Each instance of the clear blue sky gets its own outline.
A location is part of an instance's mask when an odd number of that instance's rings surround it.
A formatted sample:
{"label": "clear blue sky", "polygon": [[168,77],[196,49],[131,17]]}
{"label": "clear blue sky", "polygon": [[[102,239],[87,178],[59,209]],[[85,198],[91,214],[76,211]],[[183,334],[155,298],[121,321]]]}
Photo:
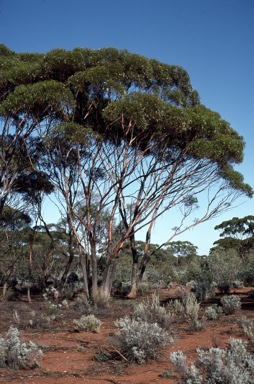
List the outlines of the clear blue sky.
{"label": "clear blue sky", "polygon": [[[246,146],[244,163],[236,169],[243,173],[246,181],[254,187],[254,50],[254,0],[99,0],[95,1],[81,0],[0,0],[0,41],[16,52],[46,52],[55,48],[72,49],[76,47],[86,47],[97,49],[104,47],[113,47],[124,49],[171,64],[181,65],[188,71],[194,88],[198,90],[203,104],[219,113],[245,138]],[[200,254],[207,253],[220,234],[213,229],[215,225],[234,216],[242,217],[248,214],[254,214],[253,200],[239,201],[242,205],[212,221],[201,225],[181,236],[178,240],[188,240],[198,246]],[[164,241],[167,237],[166,226],[163,222],[163,228],[156,226],[154,242]],[[169,227],[174,226],[169,215],[167,217]]]}

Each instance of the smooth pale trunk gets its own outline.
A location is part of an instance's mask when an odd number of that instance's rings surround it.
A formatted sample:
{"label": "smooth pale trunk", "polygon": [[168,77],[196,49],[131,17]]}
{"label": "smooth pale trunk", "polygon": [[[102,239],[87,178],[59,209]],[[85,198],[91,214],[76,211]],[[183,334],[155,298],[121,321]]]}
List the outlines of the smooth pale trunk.
{"label": "smooth pale trunk", "polygon": [[107,301],[110,299],[111,292],[111,288],[113,283],[111,280],[112,276],[111,270],[112,264],[110,258],[107,262],[104,272],[103,280],[100,289],[100,293],[106,302]]}
{"label": "smooth pale trunk", "polygon": [[137,283],[137,279],[138,263],[136,262],[134,262],[132,266],[131,286],[131,290],[127,297],[132,299],[137,297],[137,290],[138,286]]}
{"label": "smooth pale trunk", "polygon": [[87,256],[80,253],[80,260],[82,272],[83,277],[84,289],[84,293],[86,297],[87,301],[89,299],[89,295],[88,280],[86,262]]}

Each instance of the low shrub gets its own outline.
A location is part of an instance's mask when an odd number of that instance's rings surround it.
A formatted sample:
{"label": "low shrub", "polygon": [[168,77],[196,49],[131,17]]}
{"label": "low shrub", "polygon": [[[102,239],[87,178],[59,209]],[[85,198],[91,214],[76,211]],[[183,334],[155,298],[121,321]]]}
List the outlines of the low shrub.
{"label": "low shrub", "polygon": [[247,316],[242,316],[237,322],[239,326],[239,327],[243,332],[245,336],[246,336],[249,341],[252,341],[253,335],[254,323],[254,319],[249,319],[245,317]]}
{"label": "low shrub", "polygon": [[220,292],[220,293],[224,294],[228,294],[230,291],[231,285],[229,283],[225,282],[219,282],[218,284],[217,282],[217,287]]}
{"label": "low shrub", "polygon": [[172,322],[172,316],[170,312],[164,307],[160,305],[159,297],[157,294],[153,294],[151,300],[148,300],[137,305],[137,306],[134,311],[133,315],[136,320],[139,319],[145,322],[152,323],[157,323],[160,327],[164,328],[168,328],[168,327]]}
{"label": "low shrub", "polygon": [[200,303],[198,303],[195,294],[192,292],[183,292],[180,300],[176,300],[171,304],[169,304],[171,311],[177,316],[183,319],[186,319],[191,320],[192,324],[191,327],[193,330],[202,328],[201,324],[198,320],[199,313],[200,307]]}
{"label": "low shrub", "polygon": [[157,324],[153,324],[139,319],[130,319],[128,316],[119,320],[115,323],[119,329],[118,333],[113,336],[113,345],[119,350],[120,350],[124,357],[130,361],[134,361],[140,364],[143,364],[149,360],[158,358],[163,347],[168,343],[173,340],[169,338],[167,332]]}
{"label": "low shrub", "polygon": [[90,315],[86,316],[81,316],[81,318],[79,320],[75,319],[73,321],[74,324],[80,332],[81,331],[92,332],[99,333],[100,331],[101,324],[102,324],[100,320],[93,315]]}
{"label": "low shrub", "polygon": [[240,280],[235,280],[232,285],[232,287],[236,289],[240,289],[244,288],[244,282]]}
{"label": "low shrub", "polygon": [[213,305],[208,307],[207,307],[205,311],[205,317],[209,320],[217,320],[223,313],[223,309],[216,304]]}
{"label": "low shrub", "polygon": [[57,301],[60,295],[60,292],[53,286],[46,288],[45,291],[42,296],[43,296],[44,300],[50,303],[53,301]]}
{"label": "low shrub", "polygon": [[196,384],[249,384],[254,382],[254,361],[253,357],[246,349],[246,343],[238,339],[229,339],[229,346],[227,349],[213,348],[207,350],[197,349],[198,357],[196,363],[188,366],[186,356],[180,351],[171,353],[170,358],[180,375],[181,383]]}
{"label": "low shrub", "polygon": [[59,309],[58,305],[50,303],[46,303],[48,304],[45,307],[45,314],[48,316],[54,316],[58,313]]}
{"label": "low shrub", "polygon": [[150,286],[147,283],[141,282],[138,287],[138,294],[141,296],[147,295],[151,290]]}
{"label": "low shrub", "polygon": [[225,314],[232,314],[236,312],[237,310],[241,308],[241,301],[239,297],[234,295],[229,295],[231,296],[224,296],[221,298],[221,302],[223,310]]}
{"label": "low shrub", "polygon": [[13,327],[10,327],[7,333],[5,338],[0,338],[0,368],[21,369],[32,369],[40,366],[39,361],[43,354],[36,344],[30,341],[27,343],[22,343],[20,339],[20,334],[17,328]]}

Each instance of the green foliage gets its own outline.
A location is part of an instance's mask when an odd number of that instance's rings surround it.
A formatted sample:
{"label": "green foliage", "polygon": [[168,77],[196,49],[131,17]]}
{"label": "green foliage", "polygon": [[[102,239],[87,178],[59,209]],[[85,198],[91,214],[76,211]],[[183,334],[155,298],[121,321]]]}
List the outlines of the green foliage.
{"label": "green foliage", "polygon": [[89,118],[92,130],[105,131],[105,123],[113,124],[107,134],[111,133],[121,135],[121,115],[127,121],[134,121],[136,135],[142,134],[143,138],[135,141],[137,146],[148,140],[161,139],[162,133],[169,146],[175,145],[182,146],[184,142],[190,156],[201,158],[209,158],[212,162],[216,162],[221,172],[221,176],[230,182],[233,188],[244,189],[246,193],[251,193],[240,178],[240,174],[236,173],[229,164],[241,162],[244,145],[243,139],[218,114],[199,104],[198,93],[192,89],[188,74],[182,67],[172,66],[131,53],[125,50],[121,51],[111,48],[106,48],[96,51],[89,49],[75,49],[71,51],[56,49],[44,54],[16,54],[2,45],[2,65],[5,75],[0,83],[0,88],[8,90],[0,106],[0,110],[2,114],[14,115],[28,113],[40,120],[46,117],[50,112],[51,117],[84,125],[84,118],[94,97],[103,108],[103,113],[97,108],[96,112],[101,121],[101,127],[95,128],[93,118]]}
{"label": "green foliage", "polygon": [[242,259],[246,259],[251,252],[254,248],[254,216],[249,215],[242,218],[234,217],[231,220],[225,221],[215,227],[215,229],[221,231],[220,236],[223,239],[220,239],[214,243],[217,247],[220,247],[226,250],[231,249],[235,249],[239,255]]}
{"label": "green foliage", "polygon": [[240,279],[243,280],[244,284],[245,285],[249,286],[253,286],[254,282],[254,256],[253,252],[251,253],[250,253],[247,260],[242,264],[240,272]]}
{"label": "green foliage", "polygon": [[74,100],[70,91],[62,84],[54,80],[49,80],[30,85],[23,85],[17,86],[13,92],[0,104],[0,114],[5,115],[15,115],[25,113],[27,113],[40,119],[45,118],[49,112],[55,117],[59,118],[65,116],[68,118],[68,109],[71,110],[74,106]]}
{"label": "green foliage", "polygon": [[217,283],[218,287],[224,289],[224,291],[227,286],[229,290],[232,287],[235,280],[239,279],[242,266],[242,261],[234,250],[226,251],[219,249],[214,249],[208,257],[207,260],[212,279],[213,282]]}
{"label": "green foliage", "polygon": [[6,205],[0,215],[0,223],[1,227],[6,229],[8,228],[11,230],[18,230],[23,228],[29,225],[32,221],[31,217],[27,214],[16,209],[12,208]]}
{"label": "green foliage", "polygon": [[191,261],[186,272],[184,279],[187,283],[187,284],[191,286],[192,292],[194,292],[196,297],[199,302],[201,302],[207,299],[214,293],[214,289],[212,285],[213,276],[209,267],[208,261],[208,257],[194,257]]}
{"label": "green foliage", "polygon": [[249,215],[242,218],[235,217],[230,220],[226,221],[224,221],[220,224],[216,226],[215,227],[214,229],[218,230],[222,230],[221,237],[224,237],[229,235],[233,236],[237,238],[247,236],[253,236],[254,234],[254,217],[253,215]]}

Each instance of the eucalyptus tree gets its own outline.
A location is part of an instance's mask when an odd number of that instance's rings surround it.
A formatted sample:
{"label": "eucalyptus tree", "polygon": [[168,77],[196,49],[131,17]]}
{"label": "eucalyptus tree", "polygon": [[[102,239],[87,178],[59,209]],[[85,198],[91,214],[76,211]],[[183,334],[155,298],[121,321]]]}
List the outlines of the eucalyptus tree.
{"label": "eucalyptus tree", "polygon": [[215,229],[221,231],[220,236],[222,238],[213,243],[215,246],[212,251],[217,248],[222,248],[225,250],[229,250],[231,249],[236,251],[243,261],[246,261],[249,252],[254,250],[254,215],[249,215],[242,218],[234,217],[230,220],[224,221],[215,227]]}
{"label": "eucalyptus tree", "polygon": [[[12,51],[0,44],[0,64],[1,68],[0,87],[0,215],[6,205],[15,209],[26,209],[29,204],[38,200],[42,192],[47,194],[52,192],[52,188],[44,172],[39,172],[36,166],[38,159],[38,152],[36,149],[36,137],[41,124],[46,118],[46,111],[41,115],[37,109],[37,113],[31,113],[23,104],[30,101],[22,98],[21,91],[29,81],[30,78],[36,78],[36,73],[40,58],[40,55],[21,55],[22,59]],[[17,88],[20,90],[13,97],[13,93]]]}
{"label": "eucalyptus tree", "polygon": [[[240,194],[252,195],[251,187],[244,183],[242,175],[234,170],[233,165],[243,161],[244,140],[219,114],[210,110],[200,103],[198,93],[192,88],[188,74],[182,67],[169,65],[128,52],[110,48],[97,50],[77,48],[72,51],[57,49],[45,54],[15,54],[2,46],[2,60],[5,72],[0,84],[2,95],[0,106],[0,114],[15,126],[15,121],[24,122],[41,134],[40,146],[50,148],[49,142],[56,132],[66,140],[68,145],[68,178],[66,182],[65,168],[60,164],[59,173],[65,183],[65,189],[60,193],[68,193],[70,177],[75,179],[77,193],[84,198],[85,215],[80,215],[74,204],[68,206],[69,202],[65,198],[66,210],[73,233],[80,242],[75,227],[74,218],[84,226],[90,243],[93,284],[92,294],[95,298],[97,294],[97,256],[98,240],[91,223],[99,222],[105,208],[109,213],[107,236],[107,260],[100,292],[107,297],[110,293],[113,269],[125,241],[130,241],[133,259],[131,296],[135,296],[138,259],[136,248],[136,233],[148,226],[148,238],[157,219],[172,208],[179,207],[183,217],[179,223],[174,223],[174,233],[168,240],[187,229],[213,217],[229,207]],[[185,221],[198,206],[198,196],[207,195],[207,206],[194,221],[186,225]],[[121,223],[121,233],[116,239],[113,235],[115,222]],[[48,162],[40,163],[40,172],[48,173]],[[98,197],[97,210],[91,210],[94,196]],[[15,71],[9,68],[10,60],[15,64]],[[59,167],[59,162],[53,161],[52,166]],[[55,181],[55,187],[63,188]],[[53,171],[48,176],[53,180]]]}

